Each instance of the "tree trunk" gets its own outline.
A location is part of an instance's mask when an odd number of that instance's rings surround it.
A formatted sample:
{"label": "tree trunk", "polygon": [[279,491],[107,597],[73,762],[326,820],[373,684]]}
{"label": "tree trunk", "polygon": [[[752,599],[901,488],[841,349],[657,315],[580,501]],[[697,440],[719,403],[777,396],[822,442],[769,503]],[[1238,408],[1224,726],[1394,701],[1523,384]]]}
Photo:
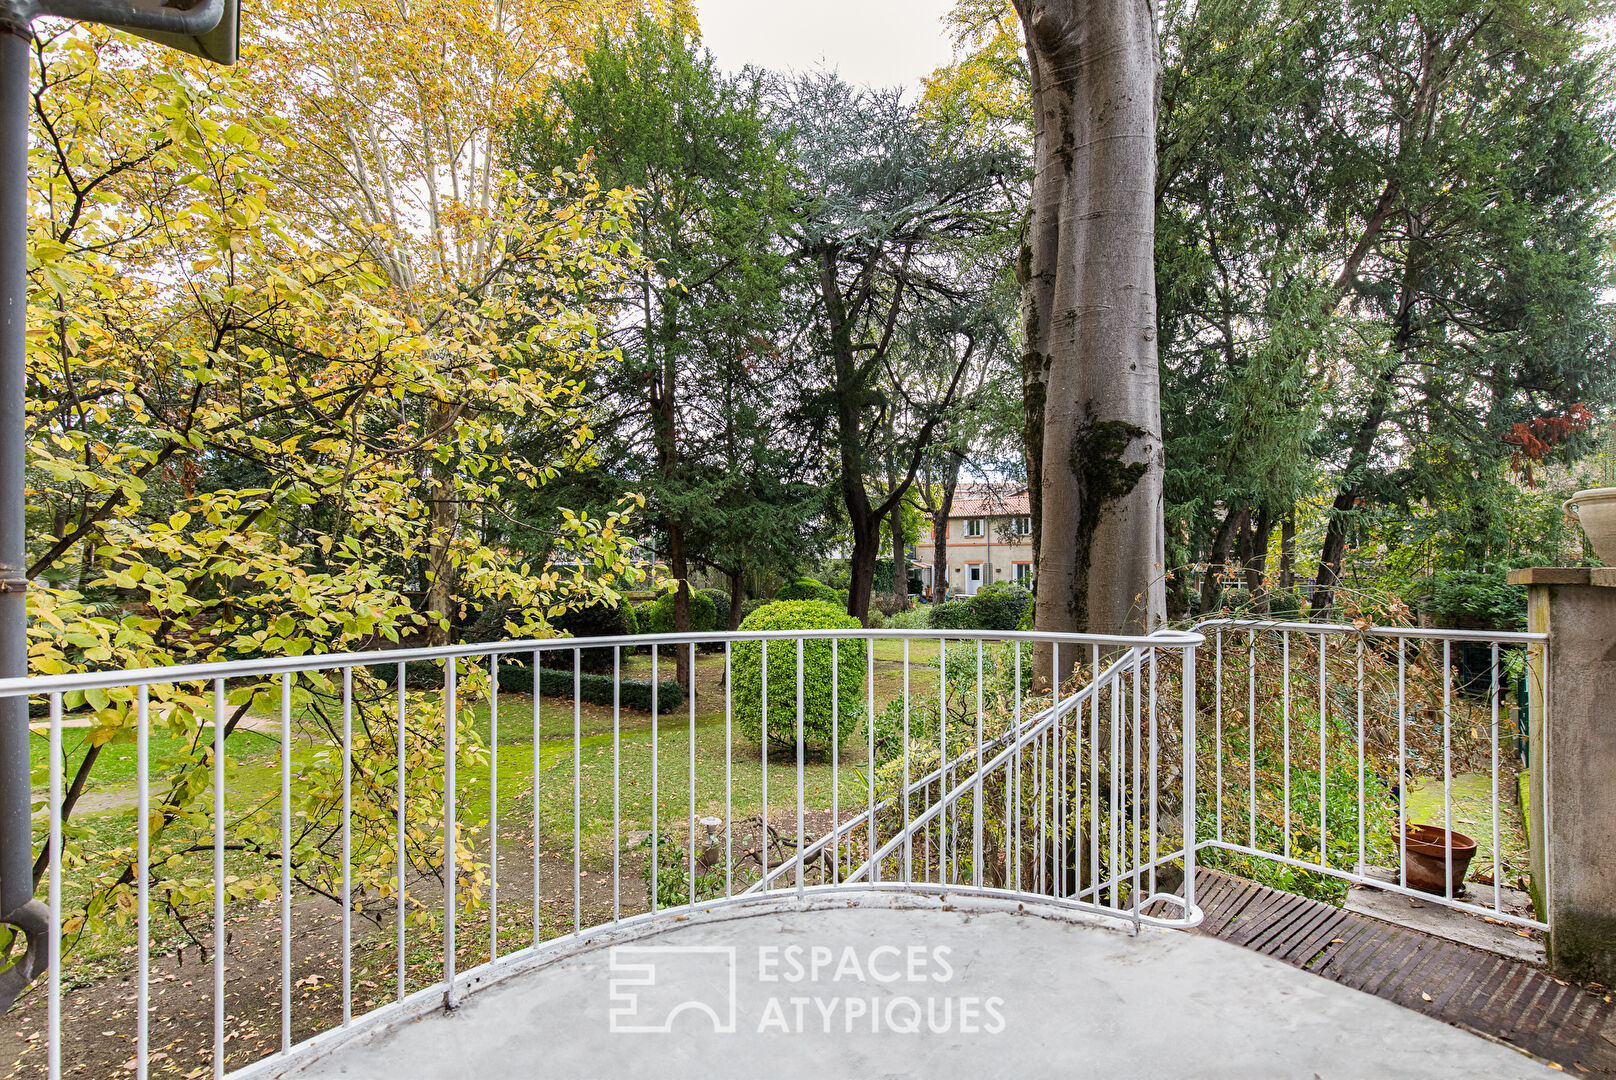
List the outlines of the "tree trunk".
{"label": "tree trunk", "polygon": [[904,506],[902,501],[893,507],[889,519],[892,538],[892,552],[894,581],[893,588],[893,597],[898,610],[905,610],[908,606],[907,581],[906,540],[902,518]]}
{"label": "tree trunk", "polygon": [[1244,563],[1246,586],[1251,598],[1252,608],[1267,615],[1269,607],[1265,585],[1268,555],[1269,540],[1272,529],[1272,509],[1265,502],[1261,507],[1247,544],[1248,554]]}
{"label": "tree trunk", "polygon": [[1229,510],[1215,536],[1206,571],[1201,579],[1200,614],[1204,618],[1217,612],[1221,604],[1224,571],[1234,536],[1244,530],[1249,508],[1241,506]]}
{"label": "tree trunk", "polygon": [[1029,439],[1042,416],[1041,444],[1029,457],[1038,494],[1036,627],[1049,631],[1148,633],[1165,618],[1163,484],[1153,252],[1156,119],[1159,63],[1154,4],[1116,0],[1014,0],[1027,40],[1035,124],[1035,185],[1020,270],[1026,345],[1023,368]]}
{"label": "tree trunk", "polygon": [[1295,563],[1295,515],[1293,506],[1285,515],[1281,524],[1281,560],[1278,586],[1281,592],[1288,594],[1293,590],[1295,583],[1294,567]]}
{"label": "tree trunk", "polygon": [[729,631],[736,631],[743,617],[742,609],[744,604],[743,572],[739,569],[732,571],[726,571],[730,586],[730,605],[728,621],[725,629]]}
{"label": "tree trunk", "polygon": [[946,598],[948,586],[948,522],[952,512],[963,455],[951,453],[949,466],[943,479],[942,497],[932,517],[933,537],[933,569],[931,597],[932,603],[940,603]]}

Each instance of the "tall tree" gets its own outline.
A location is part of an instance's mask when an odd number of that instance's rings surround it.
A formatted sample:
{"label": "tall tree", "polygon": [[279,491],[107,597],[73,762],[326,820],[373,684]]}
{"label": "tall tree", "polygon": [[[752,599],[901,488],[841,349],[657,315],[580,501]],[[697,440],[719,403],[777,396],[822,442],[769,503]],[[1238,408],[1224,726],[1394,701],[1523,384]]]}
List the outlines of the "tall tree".
{"label": "tall tree", "polygon": [[[626,360],[604,388],[624,406],[617,440],[632,461],[637,448],[648,449],[655,468],[629,479],[646,494],[661,524],[669,570],[677,582],[673,624],[679,633],[690,630],[689,578],[696,532],[711,538],[722,533],[695,520],[712,517],[719,489],[732,496],[738,491],[702,463],[760,443],[735,429],[762,416],[758,367],[778,362],[769,340],[778,321],[784,259],[778,239],[788,197],[784,149],[764,120],[759,79],[755,74],[726,77],[697,42],[694,19],[682,9],[663,21],[641,15],[626,34],[616,36],[603,28],[575,74],[554,83],[544,107],[522,111],[511,135],[511,157],[526,170],[542,175],[588,153],[602,183],[639,192],[636,238],[648,261],[634,288],[624,295],[618,334]],[[689,652],[678,650],[678,678],[688,686]]]}
{"label": "tall tree", "polygon": [[895,91],[856,90],[829,74],[803,76],[791,88],[782,118],[793,125],[805,209],[793,240],[808,299],[808,341],[816,356],[817,382],[805,402],[806,413],[825,428],[834,448],[836,479],[852,540],[849,614],[867,620],[884,521],[905,498],[928,450],[972,383],[972,370],[993,357],[1004,333],[991,302],[999,267],[971,245],[1007,234],[1020,162],[1015,149],[1002,143],[976,144],[959,125],[926,121]]}
{"label": "tall tree", "polygon": [[1163,464],[1153,255],[1158,58],[1155,3],[1124,0],[1014,0],[1027,44],[1034,131],[1034,188],[1020,265],[1023,285],[1025,436],[1038,556],[1036,618],[1040,630],[1148,633],[1164,616]]}

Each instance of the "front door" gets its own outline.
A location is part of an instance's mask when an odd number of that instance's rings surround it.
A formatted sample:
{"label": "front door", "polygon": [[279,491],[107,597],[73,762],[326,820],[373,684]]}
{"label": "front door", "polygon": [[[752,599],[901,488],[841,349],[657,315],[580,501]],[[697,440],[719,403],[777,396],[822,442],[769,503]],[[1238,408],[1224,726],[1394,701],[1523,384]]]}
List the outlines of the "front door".
{"label": "front door", "polygon": [[981,587],[983,578],[983,564],[969,564],[966,569],[966,584],[965,591],[967,595],[975,595]]}

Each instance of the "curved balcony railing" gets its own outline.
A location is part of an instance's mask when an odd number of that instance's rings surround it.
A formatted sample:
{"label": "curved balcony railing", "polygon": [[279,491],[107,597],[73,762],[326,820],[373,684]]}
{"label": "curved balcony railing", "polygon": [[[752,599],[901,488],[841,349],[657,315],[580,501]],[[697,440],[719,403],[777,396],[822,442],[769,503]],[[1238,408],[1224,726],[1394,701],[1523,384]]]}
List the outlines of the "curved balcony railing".
{"label": "curved balcony railing", "polygon": [[[1128,927],[1194,925],[1196,863],[1260,864],[1403,892],[1414,889],[1402,871],[1374,873],[1373,863],[1406,856],[1407,841],[1387,842],[1439,786],[1450,876],[1456,783],[1490,777],[1493,861],[1500,850],[1512,653],[1546,646],[1543,637],[1215,619],[1194,629],[1131,637],[966,631],[830,630],[523,641],[0,681],[0,695],[27,695],[43,744],[42,862],[52,924],[48,978],[19,1007],[44,1009],[44,1074],[61,1075],[66,1032],[94,1023],[62,989],[97,957],[128,948],[136,1003],[127,1021],[135,1076],[152,1068],[151,995],[174,975],[172,955],[206,958],[210,1036],[159,1050],[221,1077],[269,1074],[302,1062],[362,1031],[459,1002],[493,980],[600,934],[723,904],[799,900],[839,890],[898,889],[1036,899],[1101,915]],[[85,745],[132,746],[128,807],[101,811],[84,831],[83,788],[64,776],[64,744],[82,726]],[[1496,872],[1490,895],[1462,894],[1462,877],[1433,899],[1517,925],[1542,925],[1508,906]]]}

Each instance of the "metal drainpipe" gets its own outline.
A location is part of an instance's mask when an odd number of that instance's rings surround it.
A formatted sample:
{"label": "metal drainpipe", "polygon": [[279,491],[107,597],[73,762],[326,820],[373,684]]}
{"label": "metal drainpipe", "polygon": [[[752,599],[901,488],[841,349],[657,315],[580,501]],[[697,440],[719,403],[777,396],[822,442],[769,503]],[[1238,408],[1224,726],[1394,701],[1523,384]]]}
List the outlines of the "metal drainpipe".
{"label": "metal drainpipe", "polygon": [[[27,675],[25,579],[25,428],[27,157],[29,117],[30,35],[26,18],[16,20],[9,5],[0,6],[0,677]],[[0,1010],[6,1009],[41,968],[49,921],[45,906],[33,898],[28,706],[25,696],[0,698],[0,921],[25,931],[28,947],[23,957],[0,975]]]}

